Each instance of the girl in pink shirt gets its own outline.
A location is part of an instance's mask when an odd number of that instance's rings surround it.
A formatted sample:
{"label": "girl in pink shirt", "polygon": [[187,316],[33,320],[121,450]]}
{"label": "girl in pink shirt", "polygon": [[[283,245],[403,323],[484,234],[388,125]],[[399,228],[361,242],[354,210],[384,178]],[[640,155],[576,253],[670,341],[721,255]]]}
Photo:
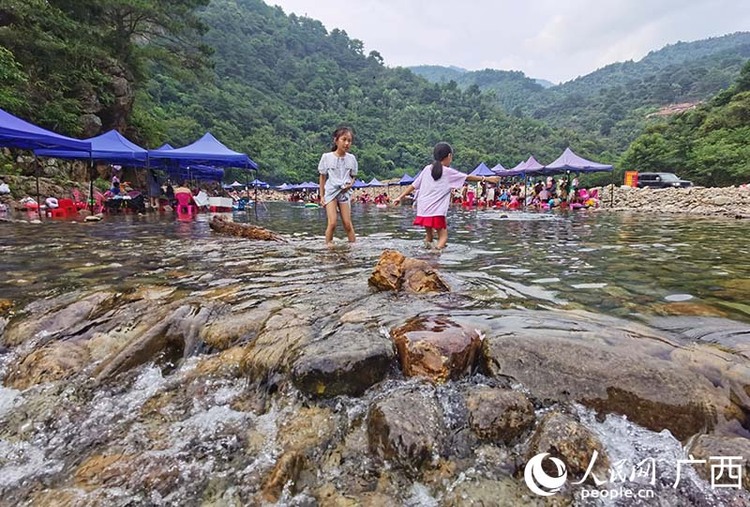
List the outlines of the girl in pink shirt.
{"label": "girl in pink shirt", "polygon": [[398,205],[403,197],[418,189],[417,210],[417,215],[413,223],[425,227],[426,232],[425,243],[431,246],[434,236],[434,231],[437,231],[438,241],[437,248],[441,249],[446,246],[448,237],[446,217],[452,189],[459,188],[467,181],[488,181],[494,183],[499,183],[499,176],[488,177],[468,175],[450,167],[453,160],[453,149],[448,143],[441,142],[436,145],[433,151],[434,162],[423,169],[412,184],[408,186],[394,202],[394,205]]}

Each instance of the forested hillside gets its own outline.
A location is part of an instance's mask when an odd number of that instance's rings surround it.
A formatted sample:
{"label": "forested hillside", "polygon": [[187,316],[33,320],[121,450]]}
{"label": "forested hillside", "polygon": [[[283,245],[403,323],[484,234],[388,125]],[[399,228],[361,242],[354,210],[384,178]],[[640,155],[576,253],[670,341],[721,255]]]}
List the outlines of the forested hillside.
{"label": "forested hillside", "polygon": [[534,152],[544,158],[554,158],[569,144],[598,157],[597,148],[560,129],[552,129],[537,120],[509,118],[494,103],[494,99],[475,88],[462,90],[454,84],[431,84],[406,69],[386,69],[378,52],[363,53],[363,43],[334,28],[329,34],[319,21],[284,13],[257,0],[213,0],[200,16],[209,28],[204,41],[215,50],[215,79],[207,83],[177,77],[153,64],[150,79],[137,104],[139,124],[143,131],[151,125],[150,139],[168,139],[178,144],[191,140],[207,128],[231,146],[246,150],[261,166],[261,172],[277,181],[313,178],[321,152],[327,148],[331,131],[342,122],[353,126],[356,133],[354,149],[365,177],[399,177],[406,171],[412,174],[428,162],[433,144],[442,139],[454,144],[457,152],[456,165],[469,170],[481,163],[514,165]]}
{"label": "forested hillside", "polygon": [[[476,84],[483,90],[494,90],[500,104],[509,114],[524,115],[543,120],[553,126],[570,128],[586,136],[593,136],[611,151],[620,152],[648,125],[647,115],[668,104],[684,102],[698,102],[707,100],[729,86],[738,75],[742,66],[750,57],[750,32],[743,32],[690,43],[680,42],[650,53],[641,60],[611,64],[590,74],[548,89],[536,85],[535,81],[520,73],[487,70],[463,73],[455,78],[458,86],[467,87]],[[437,82],[444,79],[438,69],[416,67],[415,72]]]}
{"label": "forested hillside", "polygon": [[676,172],[682,177],[707,186],[717,186],[750,182],[750,61],[744,66],[736,83],[699,108],[678,115],[666,122],[660,122],[650,127],[631,144],[622,158],[621,169]]}

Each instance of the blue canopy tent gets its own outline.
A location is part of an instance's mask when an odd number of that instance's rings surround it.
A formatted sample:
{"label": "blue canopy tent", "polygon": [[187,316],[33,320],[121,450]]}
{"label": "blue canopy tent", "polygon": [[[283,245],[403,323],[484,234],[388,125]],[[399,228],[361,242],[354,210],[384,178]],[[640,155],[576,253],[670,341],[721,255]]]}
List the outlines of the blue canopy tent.
{"label": "blue canopy tent", "polygon": [[475,176],[494,176],[497,174],[490,169],[489,169],[483,161],[469,174]]}
{"label": "blue canopy tent", "polygon": [[148,151],[133,143],[116,131],[111,130],[103,134],[87,139],[91,147],[90,151],[85,151],[68,148],[46,149],[38,149],[34,152],[39,156],[51,157],[65,159],[90,159],[105,161],[110,163],[142,167],[148,165]]}
{"label": "blue canopy tent", "polygon": [[[90,159],[91,142],[71,138],[49,131],[25,121],[5,111],[0,108],[0,146],[31,150],[50,148],[65,148],[79,150],[86,153],[85,159]],[[36,161],[35,166],[37,193],[37,204],[40,200],[39,178]],[[41,205],[36,208],[41,218]]]}
{"label": "blue canopy tent", "polygon": [[352,184],[352,188],[357,189],[365,188],[369,185],[362,180],[356,179],[353,185]]}
{"label": "blue canopy tent", "polygon": [[92,144],[86,140],[80,140],[71,138],[49,131],[25,121],[5,111],[0,108],[0,146],[31,150],[65,148],[79,150],[86,153],[84,158],[88,159]]}
{"label": "blue canopy tent", "polygon": [[243,168],[247,170],[257,170],[258,166],[248,155],[231,150],[215,138],[211,133],[207,132],[199,139],[190,145],[170,150],[152,150],[148,153],[153,160],[167,160],[175,162],[179,165],[216,165],[226,167]]}
{"label": "blue canopy tent", "polygon": [[292,186],[286,183],[282,183],[284,184],[275,187],[276,189],[277,190],[283,192],[283,191],[287,191],[292,189]]}
{"label": "blue canopy tent", "polygon": [[385,186],[387,185],[374,178],[367,184],[367,186],[372,187],[378,187]]}
{"label": "blue canopy tent", "polygon": [[34,150],[37,155],[65,159],[85,159],[89,158],[92,162],[91,166],[92,170],[89,192],[89,202],[93,213],[93,178],[93,161],[96,160],[116,164],[141,167],[149,167],[148,150],[133,143],[116,131],[111,130],[100,135],[87,139],[91,144],[91,151],[87,152],[68,148]]}
{"label": "blue canopy tent", "polygon": [[498,163],[498,164],[491,168],[491,170],[494,174],[495,175],[500,175],[500,172],[506,170],[502,164]]}
{"label": "blue canopy tent", "polygon": [[245,154],[233,151],[228,148],[219,141],[210,133],[206,133],[203,137],[191,144],[180,148],[150,150],[149,155],[151,159],[156,160],[166,159],[178,161],[182,164],[192,165],[195,164],[215,164],[230,167],[258,170],[258,165]]}
{"label": "blue canopy tent", "polygon": [[399,181],[398,184],[402,186],[408,185],[412,183],[413,182],[415,178],[405,173]]}

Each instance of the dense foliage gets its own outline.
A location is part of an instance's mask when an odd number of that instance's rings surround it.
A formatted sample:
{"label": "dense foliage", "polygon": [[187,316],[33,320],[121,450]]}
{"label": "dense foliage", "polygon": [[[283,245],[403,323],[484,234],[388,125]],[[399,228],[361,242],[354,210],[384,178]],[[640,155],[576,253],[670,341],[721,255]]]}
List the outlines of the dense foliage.
{"label": "dense foliage", "polygon": [[390,178],[417,171],[430,159],[432,144],[443,139],[455,144],[458,167],[469,170],[480,163],[514,165],[533,153],[550,160],[571,143],[585,153],[596,154],[596,147],[582,144],[575,135],[552,129],[537,120],[508,118],[494,103],[494,99],[476,87],[462,90],[454,84],[431,84],[406,69],[387,69],[377,51],[365,56],[362,43],[336,28],[329,33],[319,21],[294,15],[286,16],[281,9],[269,7],[259,0],[213,0],[201,15],[209,30],[204,40],[215,49],[215,79],[209,82],[179,78],[154,65],[144,94],[139,96],[139,114],[150,116],[149,124],[157,126],[153,139],[167,139],[176,144],[186,143],[208,129],[232,148],[247,152],[261,167],[261,174],[276,182],[314,179],[320,154],[329,148],[330,134],[340,123],[353,126],[356,133],[354,151],[365,177]]}
{"label": "dense foliage", "polygon": [[5,0],[0,7],[0,106],[44,126],[66,134],[74,135],[82,132],[81,116],[86,113],[97,113],[101,118],[105,128],[126,127],[132,103],[125,95],[117,102],[114,77],[121,78],[120,83],[137,83],[144,78],[142,64],[149,57],[183,66],[200,66],[208,51],[199,38],[204,29],[194,12],[197,7],[208,4],[208,0],[162,0],[158,1],[130,0]]}
{"label": "dense foliage", "polygon": [[727,90],[720,93],[707,104],[650,127],[631,144],[623,156],[620,166],[623,169],[676,172],[682,177],[709,186],[717,186],[750,182],[750,61],[744,66],[736,83]]}

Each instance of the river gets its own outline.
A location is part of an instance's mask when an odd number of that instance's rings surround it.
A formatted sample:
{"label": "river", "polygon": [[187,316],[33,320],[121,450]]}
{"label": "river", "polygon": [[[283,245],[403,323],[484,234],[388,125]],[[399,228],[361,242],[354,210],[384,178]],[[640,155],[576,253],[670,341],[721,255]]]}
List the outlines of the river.
{"label": "river", "polygon": [[[552,213],[449,210],[449,247],[440,253],[424,248],[422,230],[411,225],[413,209],[354,206],[353,216],[358,242],[348,245],[340,225],[332,249],[324,245],[325,212],[296,204],[271,202],[247,213],[234,213],[234,221],[259,225],[286,236],[285,243],[262,243],[218,235],[209,230],[207,214],[186,221],[159,214],[106,216],[102,222],[0,223],[0,337],[6,336],[0,354],[0,425],[0,503],[46,503],[54,499],[69,505],[181,504],[236,505],[256,503],[269,474],[283,454],[282,431],[303,411],[321,410],[339,437],[307,451],[305,463],[312,463],[348,438],[357,439],[369,402],[412,382],[394,374],[360,398],[339,397],[316,404],[286,384],[256,396],[257,385],[237,374],[217,374],[198,386],[195,376],[204,354],[214,354],[217,348],[184,345],[169,358],[137,365],[123,374],[92,384],[98,365],[118,349],[112,340],[137,336],[144,313],[188,301],[195,314],[209,307],[208,324],[230,312],[262,311],[269,315],[283,308],[296,308],[316,334],[330,329],[345,310],[364,312],[381,335],[417,314],[437,313],[497,330],[492,319],[509,311],[540,318],[548,312],[585,312],[647,327],[660,317],[714,319],[746,330],[750,322],[750,236],[745,222],[726,218],[595,211]],[[478,464],[474,463],[457,477],[381,478],[388,486],[342,484],[342,466],[320,465],[317,479],[345,497],[361,499],[363,489],[403,505],[449,505],[450,494]],[[375,297],[366,282],[383,249],[395,249],[433,264],[452,290],[448,295]],[[685,451],[678,440],[615,418],[598,418],[587,408],[576,406],[580,420],[599,434],[612,456],[638,457],[638,440],[674,460]],[[87,362],[72,373],[60,373],[53,381],[12,384],[12,369],[29,354],[51,339],[69,342],[86,337]],[[298,484],[264,501],[286,505],[324,505],[325,489],[315,485],[308,465],[302,465]],[[697,478],[687,495],[709,505],[722,498]],[[98,294],[108,301],[81,318],[72,306]],[[444,410],[449,411],[455,392],[445,386],[436,388]],[[120,468],[95,460],[116,454]],[[73,339],[66,334],[68,324],[78,329]],[[107,473],[88,474],[99,465]],[[550,408],[536,404],[540,415]],[[65,319],[54,313],[67,308]]]}

